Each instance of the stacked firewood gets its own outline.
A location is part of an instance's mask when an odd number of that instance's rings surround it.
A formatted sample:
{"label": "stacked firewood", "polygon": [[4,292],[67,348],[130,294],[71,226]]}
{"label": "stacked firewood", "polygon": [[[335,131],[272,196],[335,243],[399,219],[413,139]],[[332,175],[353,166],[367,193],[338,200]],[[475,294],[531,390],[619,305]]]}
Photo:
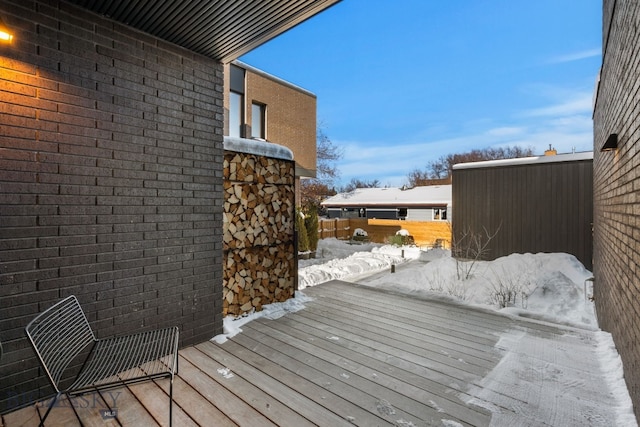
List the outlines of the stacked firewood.
{"label": "stacked firewood", "polygon": [[283,301],[293,296],[295,275],[294,230],[294,163],[290,161],[226,151],[224,162],[224,199],[223,222],[224,234],[223,241],[224,259],[223,278],[224,282],[223,299],[223,315],[237,315],[255,310],[260,311],[263,305]]}

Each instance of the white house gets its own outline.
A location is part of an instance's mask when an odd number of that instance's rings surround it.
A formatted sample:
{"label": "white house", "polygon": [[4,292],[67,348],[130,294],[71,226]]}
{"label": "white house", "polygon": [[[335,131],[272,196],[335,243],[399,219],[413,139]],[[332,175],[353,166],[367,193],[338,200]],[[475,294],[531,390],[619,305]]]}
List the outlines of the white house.
{"label": "white house", "polygon": [[432,186],[421,186],[407,189],[403,188],[360,188],[350,192],[340,193],[326,200],[322,204],[327,210],[329,218],[355,218],[378,219],[389,219],[415,221],[450,221],[452,212],[452,185],[436,185]]}

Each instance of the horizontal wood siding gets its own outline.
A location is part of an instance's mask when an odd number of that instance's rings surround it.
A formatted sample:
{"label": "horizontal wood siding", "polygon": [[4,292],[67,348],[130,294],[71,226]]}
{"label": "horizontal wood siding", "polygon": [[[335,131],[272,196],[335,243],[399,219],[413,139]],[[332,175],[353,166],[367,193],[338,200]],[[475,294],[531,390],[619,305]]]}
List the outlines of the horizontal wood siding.
{"label": "horizontal wood siding", "polygon": [[592,195],[593,184],[592,160],[453,170],[453,204],[457,211],[452,223],[454,235],[459,237],[466,231],[492,234],[499,230],[488,246],[485,259],[493,259],[513,253],[564,252],[575,255],[588,269],[592,269]]}

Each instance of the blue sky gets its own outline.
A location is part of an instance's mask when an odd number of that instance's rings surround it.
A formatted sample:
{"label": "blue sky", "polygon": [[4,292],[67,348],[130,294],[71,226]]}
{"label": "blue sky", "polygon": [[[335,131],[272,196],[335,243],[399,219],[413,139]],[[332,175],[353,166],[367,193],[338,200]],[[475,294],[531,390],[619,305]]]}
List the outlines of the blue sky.
{"label": "blue sky", "polygon": [[602,2],[598,0],[344,0],[338,4],[240,58],[244,62],[305,88],[318,96],[318,123],[332,142],[344,149],[344,157],[338,164],[341,186],[354,178],[379,181],[384,186],[402,186],[409,172],[447,154],[494,146],[517,145],[533,148],[540,155],[551,143],[560,153],[592,150],[592,101],[596,79],[601,62],[601,28]]}

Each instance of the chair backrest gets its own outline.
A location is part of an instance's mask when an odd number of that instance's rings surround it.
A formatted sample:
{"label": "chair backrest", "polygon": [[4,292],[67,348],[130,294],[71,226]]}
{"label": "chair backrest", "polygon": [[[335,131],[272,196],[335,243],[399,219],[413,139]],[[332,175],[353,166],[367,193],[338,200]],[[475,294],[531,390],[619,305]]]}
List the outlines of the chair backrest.
{"label": "chair backrest", "polygon": [[27,325],[26,332],[49,378],[58,393],[60,384],[63,374],[70,363],[80,355],[87,346],[95,342],[95,337],[86,317],[76,297],[72,295],[60,301],[40,314]]}

